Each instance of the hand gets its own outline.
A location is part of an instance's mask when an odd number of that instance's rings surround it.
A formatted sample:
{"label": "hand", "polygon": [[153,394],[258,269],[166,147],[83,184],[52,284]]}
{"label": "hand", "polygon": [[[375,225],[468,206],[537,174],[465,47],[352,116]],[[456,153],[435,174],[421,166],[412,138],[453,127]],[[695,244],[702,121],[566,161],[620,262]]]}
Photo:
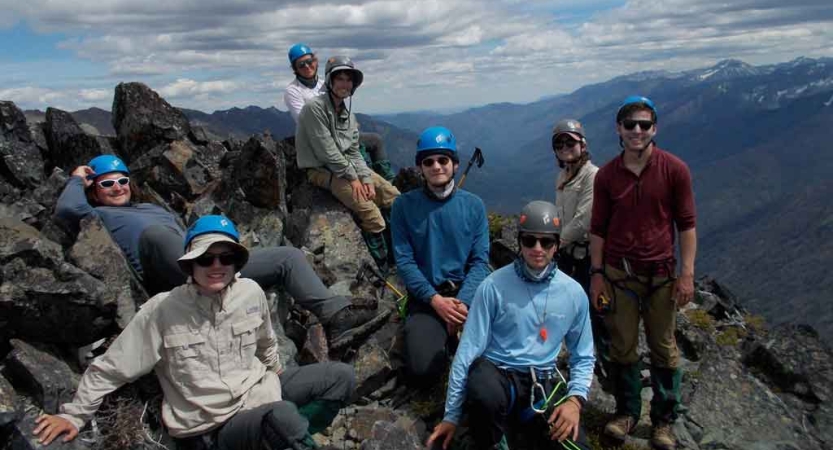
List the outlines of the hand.
{"label": "hand", "polygon": [[363,184],[364,188],[365,197],[370,201],[374,200],[376,195],[374,183],[365,183],[364,186]]}
{"label": "hand", "polygon": [[448,448],[455,433],[456,429],[456,425],[442,420],[434,429],[432,433],[426,442],[426,448],[431,449],[435,441],[442,439],[442,447],[444,450]]}
{"label": "hand", "polygon": [[603,274],[591,274],[590,291],[590,298],[592,306],[598,311],[602,310],[601,300],[599,298],[602,293],[608,300],[612,298],[607,288]]}
{"label": "hand", "polygon": [[694,285],[693,274],[683,274],[675,281],[672,296],[672,300],[675,300],[678,307],[684,306],[692,300],[694,295]]}
{"label": "hand", "polygon": [[436,293],[431,300],[431,305],[437,313],[447,324],[457,325],[461,325],[466,321],[468,309],[465,304],[459,300],[451,297],[444,297]]}
{"label": "hand", "polygon": [[350,182],[352,190],[352,196],[355,203],[361,203],[367,201],[364,188],[362,184],[359,180],[354,180]]}
{"label": "hand", "polygon": [[84,187],[86,188],[92,185],[93,181],[87,178],[88,175],[94,175],[95,173],[91,167],[87,166],[78,166],[71,172],[71,176],[75,176],[81,178],[84,183]]}
{"label": "hand", "polygon": [[33,435],[38,437],[38,442],[45,446],[50,444],[51,442],[62,434],[66,433],[62,441],[65,443],[74,439],[78,434],[78,429],[69,421],[63,417],[50,415],[41,415],[35,420],[36,426],[33,431]]}
{"label": "hand", "polygon": [[570,397],[569,399],[557,407],[555,409],[548,420],[550,427],[550,436],[552,440],[556,440],[562,442],[567,439],[575,441],[578,437],[579,431],[580,411],[580,407],[577,401]]}

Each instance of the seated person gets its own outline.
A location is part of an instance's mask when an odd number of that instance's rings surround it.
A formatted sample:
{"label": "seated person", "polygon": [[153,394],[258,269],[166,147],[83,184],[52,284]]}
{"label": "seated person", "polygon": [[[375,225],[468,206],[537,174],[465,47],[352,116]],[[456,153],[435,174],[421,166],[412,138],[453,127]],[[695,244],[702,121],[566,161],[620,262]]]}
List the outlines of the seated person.
{"label": "seated person", "polygon": [[[428,447],[440,442],[447,449],[462,415],[464,404],[469,416],[470,433],[477,449],[497,449],[506,433],[522,441],[548,439],[562,442],[573,441],[564,448],[589,448],[580,423],[580,413],[589,393],[594,367],[593,344],[587,296],[579,284],[558,269],[553,259],[558,247],[560,229],[555,204],[535,200],[524,207],[519,218],[518,231],[520,258],[488,276],[479,287],[472,303],[450,375],[443,421],[436,426],[428,441]],[[569,352],[570,381],[566,385],[566,395],[555,387],[563,381],[555,363],[563,340]],[[519,448],[533,448],[522,444]]]}
{"label": "seated person", "polygon": [[249,251],[239,243],[239,236],[232,222],[223,216],[205,216],[194,223],[185,237],[185,253],[177,260],[182,270],[189,275],[187,283],[151,298],[111,345],[105,354],[95,360],[84,373],[72,402],[60,405],[60,415],[41,415],[33,432],[44,446],[65,433],[64,442],[71,441],[94,415],[106,395],[154,370],[163,391],[162,420],[180,450],[317,449],[309,434],[325,429],[352,395],[355,378],[352,368],[344,363],[323,363],[284,369],[278,358],[277,342],[271,324],[269,307],[263,290],[252,280],[240,277],[238,271],[248,263]]}
{"label": "seated person", "polygon": [[369,169],[359,150],[358,122],[345,101],[352,96],[363,81],[363,73],[357,69],[350,58],[343,56],[335,56],[328,59],[325,70],[325,86],[327,93],[309,100],[300,113],[296,136],[297,164],[299,169],[306,169],[309,183],[330,191],[336,198],[356,215],[368,248],[378,267],[385,273],[393,261],[388,253],[389,239],[386,216],[394,200],[400,193],[391,183]]}
{"label": "seated person", "polygon": [[391,227],[398,273],[409,293],[408,309],[409,313],[405,327],[405,370],[411,384],[421,388],[434,383],[446,372],[451,352],[450,341],[456,341],[457,331],[463,324],[477,287],[488,274],[489,232],[485,207],[481,199],[473,194],[455,187],[454,176],[459,166],[456,141],[451,131],[443,127],[430,127],[422,132],[418,141],[415,161],[422,173],[425,183],[423,189],[412,190],[399,197],[394,204],[391,215]]}
{"label": "seated person", "polygon": [[[326,92],[323,80],[319,79],[317,72],[319,66],[317,57],[310,47],[303,43],[299,43],[292,46],[288,52],[288,56],[295,78],[286,88],[284,95],[284,102],[289,112],[297,124],[301,110],[307,101]],[[367,155],[366,159],[372,169],[388,181],[393,181],[395,174],[385,151],[383,139],[378,133],[360,132],[360,143]]]}
{"label": "seated person", "polygon": [[[168,291],[184,283],[187,276],[176,262],[182,254],[183,231],[172,214],[160,206],[147,203],[131,203],[131,187],[128,168],[117,156],[101,155],[91,160],[88,165],[79,167],[74,170],[58,200],[56,208],[56,216],[71,228],[77,229],[81,219],[89,215],[98,216],[124,254],[150,295]],[[284,287],[300,306],[314,313],[324,325],[330,342],[349,336],[351,331],[375,317],[376,311],[354,308],[348,299],[332,294],[317,276],[301,251],[290,246],[253,249],[248,263],[242,270],[243,277],[255,280],[263,289],[278,285]]]}

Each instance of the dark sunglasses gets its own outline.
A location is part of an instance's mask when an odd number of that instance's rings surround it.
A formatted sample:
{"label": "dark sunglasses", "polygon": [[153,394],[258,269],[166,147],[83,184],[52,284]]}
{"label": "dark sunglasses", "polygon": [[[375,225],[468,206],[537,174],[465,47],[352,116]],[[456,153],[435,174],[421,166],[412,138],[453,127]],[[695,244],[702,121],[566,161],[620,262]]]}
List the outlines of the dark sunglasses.
{"label": "dark sunglasses", "polygon": [[206,253],[194,259],[194,262],[198,265],[202,267],[210,267],[214,263],[215,259],[219,259],[221,265],[227,266],[231,265],[235,265],[238,261],[238,254],[231,252],[233,253],[226,253],[216,254]]}
{"label": "dark sunglasses", "polygon": [[437,158],[426,158],[421,161],[421,165],[426,168],[431,167],[437,162],[442,166],[446,165],[452,160],[448,157],[442,156]]}
{"label": "dark sunglasses", "polygon": [[97,182],[98,185],[102,188],[112,188],[117,183],[122,186],[128,185],[130,180],[129,177],[121,177],[117,179],[108,179]]}
{"label": "dark sunglasses", "polygon": [[542,248],[546,250],[552,249],[556,244],[559,240],[556,238],[551,238],[547,237],[541,238],[534,236],[528,235],[524,235],[520,237],[520,241],[522,245],[527,248],[534,248],[537,242],[539,242]]}
{"label": "dark sunglasses", "polygon": [[298,68],[301,68],[309,66],[311,67],[313,64],[317,62],[317,58],[311,58],[311,59],[300,61],[299,60],[296,64]]}
{"label": "dark sunglasses", "polygon": [[573,139],[564,139],[562,140],[558,140],[553,143],[553,149],[557,151],[573,147],[580,142]]}
{"label": "dark sunglasses", "polygon": [[633,130],[638,124],[642,131],[646,131],[650,130],[653,126],[654,122],[650,120],[639,120],[625,119],[621,122],[623,127],[627,130]]}

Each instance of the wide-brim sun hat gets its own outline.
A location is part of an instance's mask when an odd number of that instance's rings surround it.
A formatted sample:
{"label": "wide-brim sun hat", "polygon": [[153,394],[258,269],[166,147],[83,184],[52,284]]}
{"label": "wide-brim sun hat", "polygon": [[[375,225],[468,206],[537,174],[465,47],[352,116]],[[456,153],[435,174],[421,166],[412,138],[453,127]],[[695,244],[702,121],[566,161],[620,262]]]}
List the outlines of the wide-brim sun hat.
{"label": "wide-brim sun hat", "polygon": [[231,237],[222,233],[206,233],[193,238],[190,243],[185,254],[177,260],[180,267],[184,272],[189,273],[191,268],[192,261],[198,258],[206,253],[212,245],[219,243],[225,243],[232,247],[233,251],[236,255],[237,264],[236,269],[238,272],[247,263],[249,256],[249,251],[245,246],[237,242]]}

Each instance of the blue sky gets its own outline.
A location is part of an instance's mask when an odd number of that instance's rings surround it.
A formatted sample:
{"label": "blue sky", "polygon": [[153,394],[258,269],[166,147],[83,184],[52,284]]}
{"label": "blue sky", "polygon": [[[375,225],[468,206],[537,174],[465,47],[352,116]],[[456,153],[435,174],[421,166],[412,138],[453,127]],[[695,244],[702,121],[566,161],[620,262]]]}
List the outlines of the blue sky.
{"label": "blue sky", "polygon": [[678,71],[709,66],[722,59],[737,58],[752,64],[783,62],[800,56],[833,57],[833,3],[828,0],[797,0],[790,2],[771,0],[565,0],[440,0],[306,1],[242,0],[76,0],[72,2],[0,0],[0,99],[11,100],[26,109],[51,106],[71,110],[95,106],[110,110],[114,86],[121,81],[143,81],[174,105],[206,111],[253,105],[283,109],[282,88],[293,78],[285,54],[292,42],[305,41],[323,56],[350,54],[365,73],[365,83],[353,99],[357,111],[368,113],[434,109],[446,110],[495,102],[523,103],[640,70]]}

